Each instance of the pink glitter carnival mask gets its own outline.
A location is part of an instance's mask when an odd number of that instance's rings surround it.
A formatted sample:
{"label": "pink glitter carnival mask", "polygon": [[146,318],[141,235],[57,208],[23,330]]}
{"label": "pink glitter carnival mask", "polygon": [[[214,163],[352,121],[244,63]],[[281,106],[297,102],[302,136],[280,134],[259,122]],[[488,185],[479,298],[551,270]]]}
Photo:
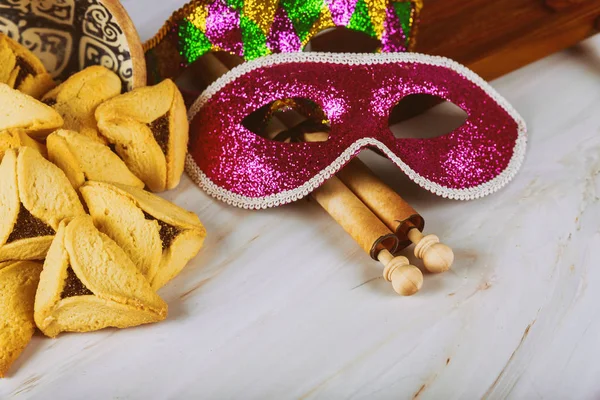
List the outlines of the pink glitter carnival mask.
{"label": "pink glitter carnival mask", "polygon": [[191,64],[209,51],[223,51],[249,60],[274,53],[301,52],[309,41],[320,33],[331,28],[343,27],[376,40],[379,44],[378,52],[400,52],[411,50],[414,44],[417,22],[423,0],[193,0],[174,13],[157,34],[145,44],[149,84],[156,83],[166,78],[176,78]]}
{"label": "pink glitter carnival mask", "polygon": [[[338,171],[364,148],[377,148],[420,186],[444,197],[467,200],[482,197],[499,189],[511,180],[521,165],[526,148],[526,128],[523,120],[507,101],[482,79],[470,70],[446,58],[407,53],[399,54],[359,54],[297,53],[272,55],[248,62],[230,71],[206,89],[190,109],[191,137],[187,169],[192,178],[211,195],[230,204],[251,209],[272,207],[291,202],[306,196]],[[319,105],[330,123],[329,139],[325,142],[305,143],[284,143],[263,138],[246,128],[243,123],[244,118],[262,107],[275,101],[290,98],[307,99]],[[440,97],[462,108],[469,115],[464,124],[446,135],[429,139],[398,139],[388,128],[389,113],[401,99],[412,94],[427,94]]]}

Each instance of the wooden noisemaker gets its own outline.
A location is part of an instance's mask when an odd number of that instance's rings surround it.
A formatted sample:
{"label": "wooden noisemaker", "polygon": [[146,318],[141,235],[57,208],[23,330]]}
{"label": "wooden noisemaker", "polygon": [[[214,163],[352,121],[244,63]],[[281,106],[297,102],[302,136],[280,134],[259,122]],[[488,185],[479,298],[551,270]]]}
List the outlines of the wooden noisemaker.
{"label": "wooden noisemaker", "polygon": [[408,259],[402,256],[396,257],[392,256],[398,245],[398,239],[382,221],[364,204],[336,177],[332,177],[312,193],[312,196],[328,213],[372,258],[381,262],[384,266],[383,276],[387,281],[391,282],[394,289],[399,295],[408,296],[418,293],[423,283],[423,274],[418,268],[410,264]]}
{"label": "wooden noisemaker", "polygon": [[454,260],[454,255],[452,249],[446,245],[441,243],[436,235],[423,236],[424,220],[418,213],[391,188],[382,181],[363,163],[359,159],[354,159],[337,174],[340,180],[365,204],[397,235],[401,242],[401,247],[405,247],[412,242],[416,245],[414,252],[416,257],[423,260],[424,266],[429,272],[438,273],[447,271],[451,266]]}
{"label": "wooden noisemaker", "polygon": [[[426,269],[431,272],[437,273],[447,271],[451,266],[454,260],[453,251],[448,246],[441,244],[438,237],[434,235],[423,236],[424,220],[416,211],[393,190],[383,182],[358,159],[354,159],[337,174],[344,184],[350,188],[399,238],[401,242],[401,248],[407,247],[411,242],[416,245],[415,256],[422,260]],[[373,52],[377,47],[377,43],[373,40],[367,41],[363,36],[349,42],[341,33],[337,34],[329,33],[313,40],[313,49],[318,51],[335,52]]]}
{"label": "wooden noisemaker", "polygon": [[[358,159],[353,159],[342,169],[337,174],[338,178],[390,229],[394,232],[400,241],[399,250],[408,247],[412,242],[416,245],[414,253],[417,258],[422,259],[426,270],[433,273],[439,273],[447,271],[451,266],[454,260],[454,255],[452,249],[446,245],[441,243],[436,235],[423,236],[424,220],[400,195],[378,178],[367,166]],[[311,142],[318,142],[327,140],[328,136],[327,132],[312,132],[303,134],[304,141]]]}
{"label": "wooden noisemaker", "polygon": [[[386,280],[392,283],[392,286],[397,293],[404,296],[409,296],[418,292],[423,285],[423,274],[418,268],[410,264],[408,258],[401,256],[393,257],[400,244],[398,237],[342,182],[335,176],[330,178],[320,187],[311,193],[311,197],[317,201],[322,207],[372,258],[382,263],[384,267],[383,275]],[[289,116],[290,121],[273,117],[266,134],[271,140],[280,132],[294,125],[294,121],[302,120],[302,117]],[[324,132],[316,132],[303,134],[303,140],[308,142],[327,141],[328,134]]]}

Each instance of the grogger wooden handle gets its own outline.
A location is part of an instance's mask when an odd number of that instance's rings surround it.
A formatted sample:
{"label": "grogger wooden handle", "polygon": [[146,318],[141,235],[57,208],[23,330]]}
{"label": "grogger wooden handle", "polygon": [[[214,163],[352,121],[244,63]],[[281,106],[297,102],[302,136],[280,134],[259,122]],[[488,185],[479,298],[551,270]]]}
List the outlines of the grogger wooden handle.
{"label": "grogger wooden handle", "polygon": [[404,296],[410,296],[417,293],[421,289],[423,282],[423,274],[419,269],[411,265],[406,257],[401,256],[395,257],[387,250],[381,250],[378,255],[378,259],[385,266],[383,274],[385,279],[393,284],[391,285],[397,293]]}
{"label": "grogger wooden handle", "polygon": [[412,243],[416,244],[414,251],[415,256],[423,261],[423,264],[426,270],[432,273],[439,273],[447,271],[450,269],[454,261],[454,254],[452,249],[448,246],[440,242],[440,240],[437,236],[432,234],[425,236],[417,229],[412,229],[408,232],[408,236]]}

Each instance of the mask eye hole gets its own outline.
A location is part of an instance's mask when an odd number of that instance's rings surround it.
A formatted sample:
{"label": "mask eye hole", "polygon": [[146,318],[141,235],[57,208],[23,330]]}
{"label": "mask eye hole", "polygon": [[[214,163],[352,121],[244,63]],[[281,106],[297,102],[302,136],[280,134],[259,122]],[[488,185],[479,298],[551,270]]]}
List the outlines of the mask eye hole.
{"label": "mask eye hole", "polygon": [[376,38],[371,37],[364,33],[350,29],[346,27],[341,26],[327,29],[320,32],[312,38],[303,49],[305,51],[310,51],[354,53],[373,53],[377,51],[381,44]]}
{"label": "mask eye hole", "polygon": [[[468,117],[467,113],[460,107],[437,96],[426,94],[413,94],[405,97],[391,110],[389,121],[389,127],[396,138],[404,138],[427,139],[439,137],[451,132],[465,123]],[[425,108],[427,111],[420,113]]]}
{"label": "mask eye hole", "polygon": [[327,141],[329,137],[330,124],[322,109],[315,103],[308,99],[296,98],[289,98],[274,101],[262,107],[245,117],[242,123],[247,129],[268,140],[288,143],[311,142],[318,142]]}

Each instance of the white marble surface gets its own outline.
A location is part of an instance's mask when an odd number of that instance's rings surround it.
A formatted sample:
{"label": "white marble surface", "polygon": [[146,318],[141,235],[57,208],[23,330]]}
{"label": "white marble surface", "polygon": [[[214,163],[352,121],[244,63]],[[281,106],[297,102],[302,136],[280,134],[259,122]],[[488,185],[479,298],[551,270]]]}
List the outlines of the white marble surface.
{"label": "white marble surface", "polygon": [[[164,323],[121,331],[109,330],[88,334],[64,334],[54,341],[37,336],[14,367],[10,378],[0,381],[0,398],[65,399],[347,399],[455,399],[494,398],[592,399],[600,397],[600,206],[600,36],[569,50],[555,55],[493,82],[494,86],[514,104],[530,125],[530,145],[526,163],[517,178],[503,191],[482,200],[467,203],[440,199],[407,182],[388,161],[367,157],[381,175],[410,201],[427,219],[427,231],[437,233],[456,250],[457,261],[452,272],[437,276],[426,275],[423,291],[413,298],[398,298],[381,277],[381,269],[314,203],[303,202],[257,213],[228,207],[207,197],[186,178],[180,188],[166,197],[198,213],[210,233],[204,249],[179,277],[160,292],[170,305],[170,316]],[[157,29],[166,14],[184,1],[125,0],[144,40]]]}

